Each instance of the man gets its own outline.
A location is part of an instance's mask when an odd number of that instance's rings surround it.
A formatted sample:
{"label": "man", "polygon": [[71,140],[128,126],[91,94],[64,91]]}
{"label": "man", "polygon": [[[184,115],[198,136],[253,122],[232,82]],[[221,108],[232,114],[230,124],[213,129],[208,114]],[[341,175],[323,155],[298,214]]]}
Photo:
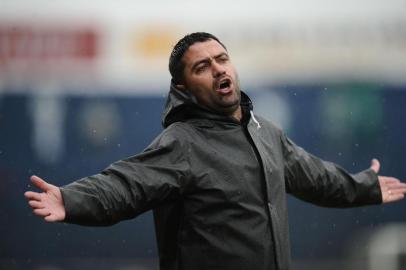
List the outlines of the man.
{"label": "man", "polygon": [[309,154],[289,140],[283,132],[264,119],[255,117],[252,111],[253,106],[247,95],[240,91],[238,76],[225,47],[216,37],[207,33],[194,33],[184,37],[176,44],[170,57],[169,66],[172,77],[172,82],[163,118],[164,131],[140,154],[114,163],[97,175],[84,178],[61,188],[49,184],[38,177],[32,176],[31,181],[44,192],[28,192],[24,193],[35,214],[42,217],[47,221],[60,221],[85,225],[107,225],[131,218],[151,209],[154,213],[161,269],[253,269],[258,270],[289,269],[290,257],[286,200],[286,193],[290,193],[299,198],[322,206],[345,207],[392,202],[402,199],[406,191],[406,185],[395,178],[377,176],[380,166],[378,160],[373,160],[370,169],[351,175],[335,164],[323,161]]}

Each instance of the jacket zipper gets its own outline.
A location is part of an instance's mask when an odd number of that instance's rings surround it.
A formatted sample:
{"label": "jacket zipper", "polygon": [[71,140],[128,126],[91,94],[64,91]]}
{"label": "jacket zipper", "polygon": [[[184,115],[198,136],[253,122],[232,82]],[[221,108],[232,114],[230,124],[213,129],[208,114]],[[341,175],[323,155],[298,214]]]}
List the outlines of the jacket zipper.
{"label": "jacket zipper", "polygon": [[[266,193],[265,191],[264,202],[265,200],[269,219],[270,219],[270,228],[272,237],[273,247],[275,253],[273,258],[277,269],[282,269],[281,264],[281,257],[280,242],[277,234],[275,230],[275,226],[278,227],[278,216],[271,202],[268,194],[269,186],[266,180],[265,173],[265,167],[264,165],[258,149],[248,129],[249,121],[242,125],[244,131],[246,135],[249,142],[253,148],[256,156],[261,168],[262,180]],[[257,130],[261,127],[256,119],[254,121],[257,125]]]}

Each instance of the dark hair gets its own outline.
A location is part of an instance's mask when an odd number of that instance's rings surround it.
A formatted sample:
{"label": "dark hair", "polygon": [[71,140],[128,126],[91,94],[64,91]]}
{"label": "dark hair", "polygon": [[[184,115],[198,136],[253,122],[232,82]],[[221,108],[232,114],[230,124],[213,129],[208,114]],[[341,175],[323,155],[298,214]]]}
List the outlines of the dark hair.
{"label": "dark hair", "polygon": [[169,60],[169,70],[172,77],[172,81],[176,83],[180,83],[182,81],[183,77],[184,64],[182,61],[182,57],[189,47],[195,43],[199,42],[203,42],[207,41],[211,39],[216,41],[220,44],[226,49],[226,47],[220,42],[218,38],[211,34],[203,32],[196,32],[187,35],[180,39],[174,47],[171,53]]}

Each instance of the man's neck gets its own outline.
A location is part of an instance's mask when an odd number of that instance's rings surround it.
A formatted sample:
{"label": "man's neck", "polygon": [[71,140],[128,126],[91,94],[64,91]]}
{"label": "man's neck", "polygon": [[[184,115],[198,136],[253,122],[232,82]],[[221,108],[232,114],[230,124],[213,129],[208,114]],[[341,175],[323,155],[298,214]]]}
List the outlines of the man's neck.
{"label": "man's neck", "polygon": [[232,117],[238,121],[239,122],[241,122],[242,116],[242,110],[240,105],[237,110],[233,112],[234,113],[230,116]]}

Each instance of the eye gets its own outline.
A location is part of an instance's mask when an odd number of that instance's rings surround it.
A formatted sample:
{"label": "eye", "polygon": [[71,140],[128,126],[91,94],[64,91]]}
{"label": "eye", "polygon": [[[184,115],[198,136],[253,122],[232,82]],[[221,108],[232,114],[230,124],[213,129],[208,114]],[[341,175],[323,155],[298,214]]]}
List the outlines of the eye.
{"label": "eye", "polygon": [[196,73],[200,73],[204,71],[207,67],[209,65],[205,64],[201,64],[203,65],[199,65],[195,70]]}
{"label": "eye", "polygon": [[227,62],[229,59],[227,55],[223,55],[218,58],[218,62],[223,63]]}

